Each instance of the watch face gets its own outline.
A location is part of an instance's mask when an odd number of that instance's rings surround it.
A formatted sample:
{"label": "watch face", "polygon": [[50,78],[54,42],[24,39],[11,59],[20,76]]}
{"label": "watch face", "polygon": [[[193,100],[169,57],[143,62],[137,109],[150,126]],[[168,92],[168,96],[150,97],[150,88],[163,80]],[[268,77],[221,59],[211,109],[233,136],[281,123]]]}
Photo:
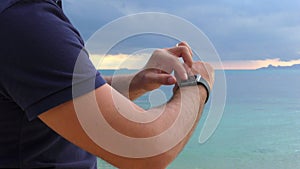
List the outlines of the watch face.
{"label": "watch face", "polygon": [[194,74],[196,81],[197,82],[201,82],[201,80],[202,76],[199,74],[195,75]]}
{"label": "watch face", "polygon": [[[192,75],[194,76],[189,76],[187,80],[183,80],[179,82],[179,86],[181,87],[186,86],[192,86],[197,85],[197,79],[196,81],[197,75]],[[201,79],[201,74],[200,77]]]}
{"label": "watch face", "polygon": [[210,88],[209,85],[205,79],[203,78],[202,77],[200,74],[195,74],[197,75],[189,76],[187,80],[180,81],[178,85],[179,85],[179,87],[189,86],[202,85],[204,86],[207,92],[207,97],[205,103],[206,103],[209,97],[210,92]]}

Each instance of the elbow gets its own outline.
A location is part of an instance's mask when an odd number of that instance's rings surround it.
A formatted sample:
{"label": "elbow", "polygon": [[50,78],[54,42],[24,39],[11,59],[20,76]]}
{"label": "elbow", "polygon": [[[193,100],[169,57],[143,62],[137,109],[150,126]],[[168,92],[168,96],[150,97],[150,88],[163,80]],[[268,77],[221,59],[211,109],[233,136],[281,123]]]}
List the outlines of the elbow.
{"label": "elbow", "polygon": [[164,169],[172,162],[174,158],[173,158],[167,154],[162,154],[164,155],[160,155],[152,157],[140,159],[137,160],[140,162],[136,162],[133,166],[128,168],[129,169]]}
{"label": "elbow", "polygon": [[177,156],[181,150],[181,148],[177,146],[168,151],[158,155],[151,157],[140,159],[139,160],[139,165],[136,167],[132,167],[130,168],[143,169],[165,169]]}
{"label": "elbow", "polygon": [[174,160],[177,155],[176,153],[168,151],[162,154],[151,157],[143,158],[128,158],[121,163],[117,163],[115,166],[121,169],[164,169]]}

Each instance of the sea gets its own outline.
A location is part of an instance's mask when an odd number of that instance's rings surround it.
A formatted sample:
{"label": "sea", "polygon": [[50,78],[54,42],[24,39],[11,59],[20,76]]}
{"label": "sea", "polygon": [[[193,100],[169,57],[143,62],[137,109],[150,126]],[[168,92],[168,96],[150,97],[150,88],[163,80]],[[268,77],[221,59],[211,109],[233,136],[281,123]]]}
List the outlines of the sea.
{"label": "sea", "polygon": [[[216,73],[225,73],[226,81],[226,102],[222,118],[217,128],[211,137],[204,143],[199,143],[199,135],[205,119],[208,114],[209,104],[206,105],[199,123],[193,135],[183,150],[178,156],[166,169],[300,169],[300,70],[229,70],[224,72],[216,71]],[[149,102],[149,93],[134,101],[140,106],[147,109],[154,105]],[[116,169],[102,160],[98,158],[98,169]],[[171,87],[162,86],[160,91],[164,91],[168,99],[172,94]],[[116,71],[110,70],[102,70],[101,73],[105,75],[111,75]],[[154,103],[158,105],[164,103]]]}

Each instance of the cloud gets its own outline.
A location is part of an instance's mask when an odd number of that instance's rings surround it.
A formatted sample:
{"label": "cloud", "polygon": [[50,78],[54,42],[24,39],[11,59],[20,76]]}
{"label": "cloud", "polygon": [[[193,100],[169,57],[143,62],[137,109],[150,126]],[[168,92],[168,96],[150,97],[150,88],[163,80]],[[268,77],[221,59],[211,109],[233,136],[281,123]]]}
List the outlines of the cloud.
{"label": "cloud", "polygon": [[96,68],[97,69],[120,69],[124,68],[129,69],[141,69],[146,63],[151,55],[152,54],[146,53],[140,53],[138,54],[134,54],[130,55],[126,54],[112,54],[106,55],[92,54],[90,55],[90,59]]}
{"label": "cloud", "polygon": [[[137,1],[139,0],[125,1],[118,0],[114,1],[94,0],[81,1],[73,0],[64,0],[65,11],[75,25],[87,40],[93,33],[104,25],[117,18],[122,16],[139,12],[153,11],[160,12],[166,12],[186,19],[202,30],[210,39],[219,53],[222,60],[263,60],[266,58],[276,58],[284,56],[287,61],[299,58],[300,38],[300,12],[299,14],[300,1],[296,0],[283,1],[275,0],[270,0],[262,1],[258,0],[248,1],[230,1],[224,0],[208,1],[188,0],[183,3],[174,0],[166,1],[152,0],[154,1]],[[142,42],[130,43],[130,47],[140,44]],[[158,41],[156,43],[158,47],[166,47]]]}
{"label": "cloud", "polygon": [[299,59],[284,61],[279,58],[275,58],[273,59],[255,60],[243,60],[227,61],[223,61],[221,65],[217,63],[211,63],[215,69],[235,70],[251,70],[269,66],[269,65],[278,66],[291,66],[295,64],[300,64],[300,59]]}
{"label": "cloud", "polygon": [[[90,58],[97,69],[124,69],[122,68],[131,69],[141,69],[146,63],[150,57],[151,55],[151,51],[146,51],[148,52],[141,51],[143,52],[139,52],[131,54],[122,54],[124,53],[116,54],[110,54],[106,55],[92,54],[91,53]],[[300,64],[300,57],[299,59],[291,60],[282,60],[279,58],[274,58],[274,59],[252,60],[236,60],[217,62],[209,62],[215,69],[234,70],[252,70],[260,68],[270,66],[268,65],[279,66],[291,66],[295,64]]]}
{"label": "cloud", "polygon": [[297,59],[296,49],[299,49],[300,45],[300,24],[299,20],[300,16],[299,10],[300,4],[294,0],[286,2],[278,1],[214,1],[203,3],[190,3],[177,12],[178,15],[183,17],[190,21],[201,29],[206,33],[218,50],[223,60],[242,60],[271,58],[275,58],[281,56],[285,56],[285,59]]}
{"label": "cloud", "polygon": [[258,65],[261,65],[261,67],[267,67],[268,65],[279,66],[291,66],[296,64],[300,64],[300,59],[299,59],[284,61],[278,58],[274,58],[276,59],[259,60],[257,62]]}

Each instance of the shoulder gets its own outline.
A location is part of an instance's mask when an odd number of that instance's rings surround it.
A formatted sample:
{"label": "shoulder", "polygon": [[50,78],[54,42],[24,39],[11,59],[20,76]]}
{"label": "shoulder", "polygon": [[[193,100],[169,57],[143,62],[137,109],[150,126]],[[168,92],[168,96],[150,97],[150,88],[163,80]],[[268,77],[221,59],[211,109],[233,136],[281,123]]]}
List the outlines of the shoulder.
{"label": "shoulder", "polygon": [[22,31],[26,31],[26,26],[33,26],[29,29],[32,30],[36,28],[36,27],[41,28],[41,26],[47,26],[47,28],[54,28],[58,26],[54,24],[66,23],[71,25],[69,19],[65,16],[61,7],[53,0],[4,0],[4,2],[1,2],[0,11],[0,21],[6,25],[0,25],[6,27],[13,28],[17,26],[23,26],[18,28],[22,28]]}
{"label": "shoulder", "polygon": [[[6,24],[2,26],[10,27],[14,27],[12,26],[19,24],[17,23],[25,24],[22,26],[25,26],[31,24],[36,24],[30,26],[42,26],[42,24],[46,25],[46,24],[61,23],[65,22],[70,24],[70,22],[66,16],[64,14],[61,7],[52,0],[4,0],[4,2],[1,2],[0,11],[0,20],[3,21],[7,21],[4,23],[9,23],[11,24]],[[46,26],[55,27],[55,25],[48,25]],[[31,28],[34,29],[34,27]]]}
{"label": "shoulder", "polygon": [[32,55],[32,51],[35,51],[39,53],[44,51],[46,53],[51,52],[55,52],[51,49],[56,49],[56,52],[60,53],[64,52],[66,47],[77,47],[81,50],[84,46],[84,42],[79,33],[73,26],[68,19],[64,14],[61,8],[52,0],[22,0],[10,7],[0,14],[0,22],[5,24],[1,25],[0,30],[0,36],[3,37],[0,43],[5,43],[5,45],[14,48],[24,48],[23,52],[29,51]]}
{"label": "shoulder", "polygon": [[33,3],[41,2],[45,2],[50,3],[56,5],[56,0],[1,0],[0,5],[1,3],[0,8],[0,14],[1,14],[9,8],[12,7],[17,4]]}
{"label": "shoulder", "polygon": [[8,8],[13,5],[19,1],[21,0],[2,0],[1,3],[0,10],[0,14]]}

